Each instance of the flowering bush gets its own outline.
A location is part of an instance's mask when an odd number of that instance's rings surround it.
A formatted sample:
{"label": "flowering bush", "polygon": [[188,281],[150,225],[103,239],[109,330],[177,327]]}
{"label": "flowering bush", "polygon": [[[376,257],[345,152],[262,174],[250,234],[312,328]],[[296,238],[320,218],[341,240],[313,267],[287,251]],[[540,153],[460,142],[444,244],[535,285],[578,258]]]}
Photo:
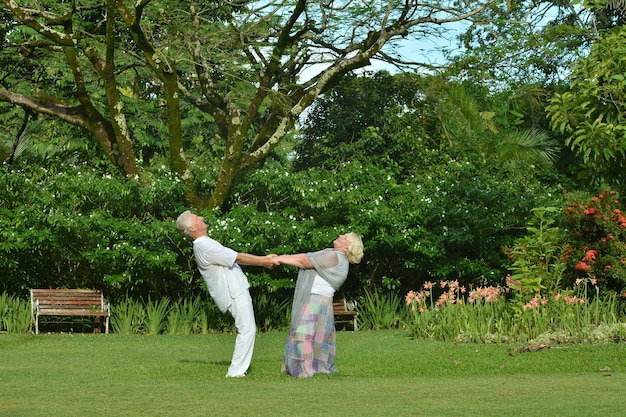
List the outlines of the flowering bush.
{"label": "flowering bush", "polygon": [[597,283],[601,289],[622,292],[626,284],[626,218],[620,208],[619,197],[615,191],[605,191],[583,204],[573,201],[563,210],[564,218],[564,223],[568,231],[567,259],[568,267],[564,274],[564,284],[569,285],[581,279],[590,279]]}
{"label": "flowering bush", "polygon": [[[520,282],[508,276],[506,286],[484,286],[468,290],[454,281],[443,281],[438,284],[426,282],[420,291],[409,291],[405,299],[409,314],[404,325],[413,337],[447,341],[491,343],[496,342],[527,342],[539,338],[551,340],[558,336],[558,342],[579,342],[588,341],[588,336],[601,326],[620,323],[623,318],[616,295],[601,297],[595,279],[578,279],[573,288],[559,290],[550,294],[529,296],[527,292],[519,290]],[[622,330],[616,338],[609,341],[623,340],[626,336]],[[601,341],[595,338],[594,342]]]}

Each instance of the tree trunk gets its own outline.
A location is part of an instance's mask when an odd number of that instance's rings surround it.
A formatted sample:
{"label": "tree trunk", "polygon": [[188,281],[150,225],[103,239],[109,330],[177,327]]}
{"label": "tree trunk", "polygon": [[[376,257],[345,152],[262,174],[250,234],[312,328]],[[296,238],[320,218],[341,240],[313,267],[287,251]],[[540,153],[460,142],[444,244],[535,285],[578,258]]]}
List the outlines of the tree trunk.
{"label": "tree trunk", "polygon": [[205,204],[204,200],[199,196],[193,183],[193,177],[190,170],[188,161],[184,155],[182,126],[181,123],[182,117],[180,107],[178,81],[174,63],[170,62],[167,70],[162,72],[162,77],[164,84],[164,92],[167,110],[168,130],[168,139],[170,147],[170,153],[171,165],[174,171],[179,175],[187,190],[185,194],[186,204],[195,208],[202,208]]}

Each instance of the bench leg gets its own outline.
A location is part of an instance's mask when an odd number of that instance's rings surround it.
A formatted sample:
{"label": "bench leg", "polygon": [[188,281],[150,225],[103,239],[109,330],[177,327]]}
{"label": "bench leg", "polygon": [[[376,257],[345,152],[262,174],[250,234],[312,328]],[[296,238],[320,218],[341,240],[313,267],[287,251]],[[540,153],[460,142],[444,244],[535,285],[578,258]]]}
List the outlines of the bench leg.
{"label": "bench leg", "polygon": [[105,334],[108,334],[109,332],[109,317],[107,316],[105,320]]}

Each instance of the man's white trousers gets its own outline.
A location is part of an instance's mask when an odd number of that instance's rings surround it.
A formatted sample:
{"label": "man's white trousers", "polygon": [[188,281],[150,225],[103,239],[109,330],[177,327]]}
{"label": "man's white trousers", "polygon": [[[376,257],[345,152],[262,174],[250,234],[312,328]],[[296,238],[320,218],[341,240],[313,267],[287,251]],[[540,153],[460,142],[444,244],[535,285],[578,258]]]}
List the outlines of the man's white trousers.
{"label": "man's white trousers", "polygon": [[238,333],[236,338],[234,351],[230,365],[226,377],[238,377],[245,376],[251,362],[253,353],[256,334],[256,326],[252,301],[249,291],[245,291],[233,299],[231,304],[228,309],[235,321],[235,325]]}

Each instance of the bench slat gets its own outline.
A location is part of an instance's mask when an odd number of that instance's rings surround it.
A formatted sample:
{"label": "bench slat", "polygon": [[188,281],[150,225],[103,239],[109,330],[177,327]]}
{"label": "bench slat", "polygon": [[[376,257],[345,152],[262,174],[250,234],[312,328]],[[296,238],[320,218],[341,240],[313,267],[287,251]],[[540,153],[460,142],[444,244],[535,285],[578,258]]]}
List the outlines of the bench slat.
{"label": "bench slat", "polygon": [[62,305],[102,305],[102,300],[98,299],[79,300],[71,299],[67,300],[63,299],[54,299],[54,300],[42,298],[38,298],[39,304],[42,305],[56,305],[54,304]]}
{"label": "bench slat", "polygon": [[39,313],[40,316],[108,316],[110,313],[103,311],[94,311],[83,309],[75,309],[71,310],[65,309],[42,309]]}

